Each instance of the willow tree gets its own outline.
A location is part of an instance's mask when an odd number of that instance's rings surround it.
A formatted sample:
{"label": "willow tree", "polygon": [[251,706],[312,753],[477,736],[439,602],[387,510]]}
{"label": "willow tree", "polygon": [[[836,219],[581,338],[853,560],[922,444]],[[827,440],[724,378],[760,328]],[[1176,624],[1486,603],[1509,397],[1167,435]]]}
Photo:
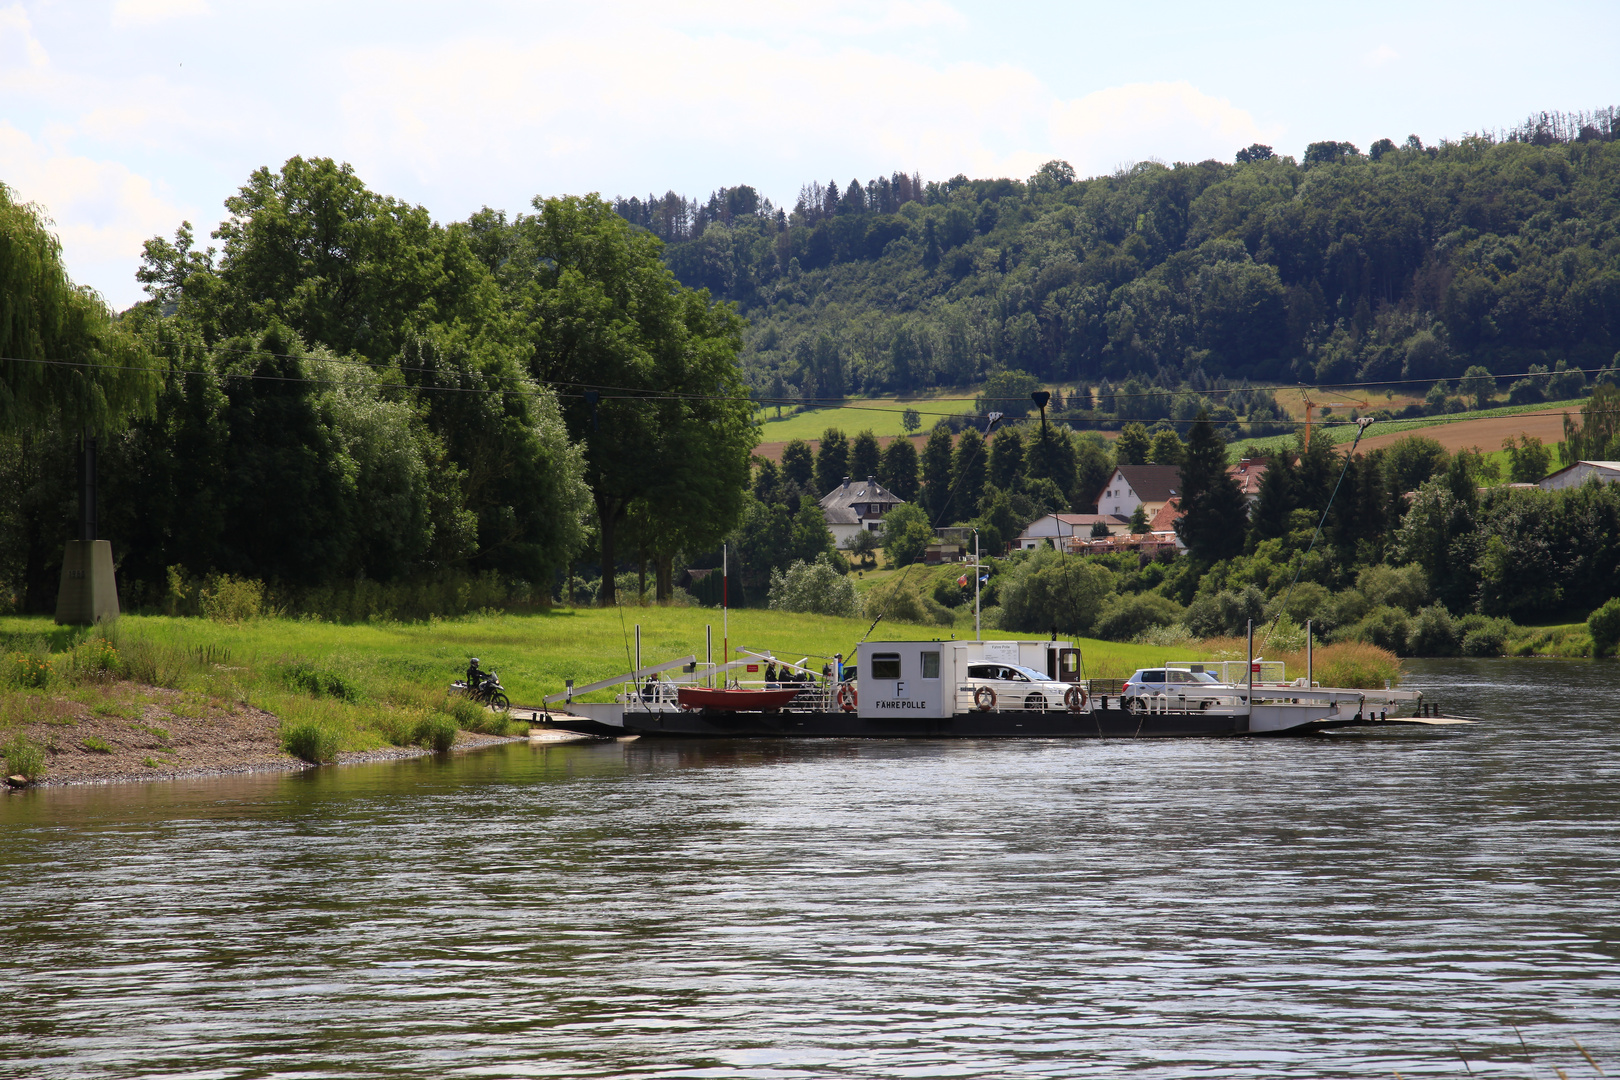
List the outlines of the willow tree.
{"label": "willow tree", "polygon": [[586,477],[598,514],[602,574],[601,603],[614,604],[618,533],[634,505],[645,515],[644,532],[657,538],[661,573],[675,545],[692,549],[717,543],[739,520],[750,477],[750,455],[759,435],[738,366],[742,322],[729,304],[713,304],[707,291],[683,288],[661,261],[663,243],[647,231],[635,229],[598,196],[534,199],[535,214],[515,222],[532,274],[521,296],[521,311],[531,329],[531,374],[558,391],[571,437],[585,445]]}
{"label": "willow tree", "polygon": [[[147,352],[113,320],[111,312],[92,290],[74,285],[63,266],[60,245],[40,207],[20,202],[0,183],[0,491],[0,576],[21,587],[27,608],[44,610],[54,589],[52,572],[64,549],[59,544],[69,538],[73,441],[82,435],[88,441],[122,426],[131,415],[150,407],[158,383]],[[94,539],[94,503],[81,501],[81,539]],[[93,486],[84,483],[80,494],[93,496]]]}
{"label": "willow tree", "polygon": [[149,405],[156,390],[155,369],[135,340],[117,327],[106,304],[90,289],[72,284],[62,262],[60,244],[39,206],[19,202],[4,184],[0,182],[0,431],[14,433],[56,426],[69,430],[105,431]]}

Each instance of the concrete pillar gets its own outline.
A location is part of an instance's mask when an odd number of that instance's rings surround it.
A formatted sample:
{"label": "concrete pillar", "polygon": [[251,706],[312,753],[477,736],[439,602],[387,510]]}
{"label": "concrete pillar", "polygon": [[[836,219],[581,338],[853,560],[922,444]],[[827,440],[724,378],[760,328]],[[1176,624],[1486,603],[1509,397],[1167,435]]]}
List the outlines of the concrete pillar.
{"label": "concrete pillar", "polygon": [[116,618],[120,613],[110,541],[102,540],[74,540],[66,542],[55,619],[56,624],[70,625],[96,624]]}

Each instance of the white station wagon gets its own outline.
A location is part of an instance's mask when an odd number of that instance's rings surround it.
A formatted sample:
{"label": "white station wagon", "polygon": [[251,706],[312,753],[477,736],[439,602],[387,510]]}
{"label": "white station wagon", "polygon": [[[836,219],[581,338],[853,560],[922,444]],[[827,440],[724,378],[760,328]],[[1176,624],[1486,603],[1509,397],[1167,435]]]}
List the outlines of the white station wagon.
{"label": "white station wagon", "polygon": [[1136,698],[1161,694],[1173,695],[1184,694],[1191,690],[1221,685],[1214,676],[1206,672],[1198,672],[1172,668],[1139,669],[1123,684],[1122,700],[1128,708]]}
{"label": "white station wagon", "polygon": [[1054,681],[1036,669],[1008,663],[984,662],[969,664],[963,689],[972,695],[976,707],[982,710],[1017,711],[1043,711],[1065,708],[1065,693],[1076,684]]}

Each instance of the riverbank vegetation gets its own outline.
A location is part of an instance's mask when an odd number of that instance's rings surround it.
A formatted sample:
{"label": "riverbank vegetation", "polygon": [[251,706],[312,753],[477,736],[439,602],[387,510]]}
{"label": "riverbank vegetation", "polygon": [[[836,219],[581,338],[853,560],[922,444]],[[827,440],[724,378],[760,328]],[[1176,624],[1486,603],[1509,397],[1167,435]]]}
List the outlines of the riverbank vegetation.
{"label": "riverbank vegetation", "polygon": [[[88,740],[137,741],[158,767],[177,768],[195,763],[176,732],[189,718],[224,731],[243,716],[263,718],[283,749],[307,760],[331,760],[336,754],[407,745],[442,750],[454,744],[457,730],[490,734],[521,733],[543,696],[629,671],[639,624],[644,664],[706,654],[706,631],[712,630],[715,650],[747,648],[818,667],[837,652],[851,657],[871,621],[762,610],[732,611],[727,642],[718,611],[652,606],[641,608],[558,610],[534,615],[495,614],[458,619],[337,625],[317,620],[260,616],[238,619],[129,615],[98,629],[58,627],[42,618],[0,617],[0,742],[13,773],[48,774],[53,756],[83,751]],[[1081,639],[1088,677],[1122,679],[1138,668],[1178,658],[1242,658],[1242,641],[1121,643]],[[1388,652],[1362,647],[1334,647],[1317,651],[1317,671],[1354,685],[1381,686],[1385,678],[1399,680],[1398,662]],[[447,691],[473,655],[498,672],[515,704],[513,717],[502,717]],[[971,638],[971,615],[962,627],[943,627],[886,620],[873,636],[905,639]],[[1278,655],[1303,672],[1303,654]],[[609,690],[584,699],[608,699]]]}

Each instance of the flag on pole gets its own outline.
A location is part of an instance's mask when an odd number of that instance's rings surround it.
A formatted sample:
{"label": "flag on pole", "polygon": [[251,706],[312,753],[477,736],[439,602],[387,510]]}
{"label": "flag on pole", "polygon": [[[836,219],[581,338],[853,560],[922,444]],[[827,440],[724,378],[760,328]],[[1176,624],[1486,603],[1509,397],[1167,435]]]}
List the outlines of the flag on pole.
{"label": "flag on pole", "polygon": [[965,588],[968,584],[968,577],[965,573],[957,581],[958,586]]}

